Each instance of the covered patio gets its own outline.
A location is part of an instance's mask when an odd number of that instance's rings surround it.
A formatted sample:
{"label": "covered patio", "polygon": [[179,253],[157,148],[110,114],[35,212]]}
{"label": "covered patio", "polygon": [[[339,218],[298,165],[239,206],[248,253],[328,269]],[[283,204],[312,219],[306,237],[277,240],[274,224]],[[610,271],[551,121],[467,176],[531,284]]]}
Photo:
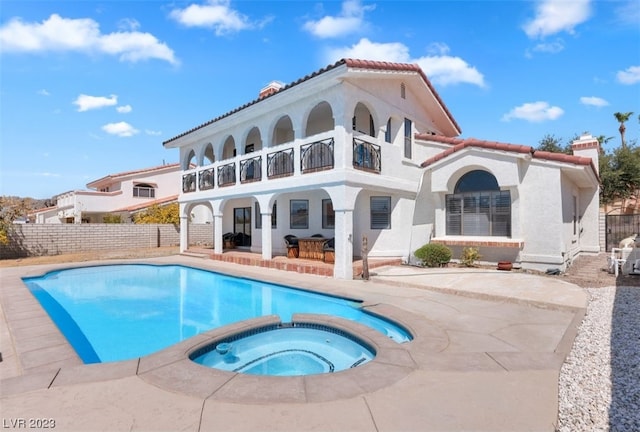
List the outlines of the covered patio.
{"label": "covered patio", "polygon": [[[261,254],[237,249],[229,250],[224,250],[223,253],[217,253],[211,248],[206,248],[194,246],[190,246],[186,251],[181,254],[185,255],[205,257],[213,260],[255,267],[262,267],[295,272],[303,274],[310,274],[329,277],[333,277],[334,271],[334,264],[316,260],[297,258],[289,258],[283,255],[273,257],[269,260],[263,259]],[[379,267],[390,265],[401,265],[401,258],[388,257],[390,258],[369,257],[367,260],[369,270]],[[353,279],[362,278],[363,270],[363,260],[360,258],[353,260]]]}

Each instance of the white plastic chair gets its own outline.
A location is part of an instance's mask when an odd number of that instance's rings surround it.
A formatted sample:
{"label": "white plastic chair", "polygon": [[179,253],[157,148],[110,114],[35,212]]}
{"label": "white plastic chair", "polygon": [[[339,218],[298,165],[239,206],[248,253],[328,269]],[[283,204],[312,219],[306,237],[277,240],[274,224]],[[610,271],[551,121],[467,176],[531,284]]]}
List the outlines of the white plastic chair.
{"label": "white plastic chair", "polygon": [[620,270],[624,265],[630,254],[633,248],[612,248],[610,256],[608,260],[609,267],[609,271],[614,273],[617,278]]}

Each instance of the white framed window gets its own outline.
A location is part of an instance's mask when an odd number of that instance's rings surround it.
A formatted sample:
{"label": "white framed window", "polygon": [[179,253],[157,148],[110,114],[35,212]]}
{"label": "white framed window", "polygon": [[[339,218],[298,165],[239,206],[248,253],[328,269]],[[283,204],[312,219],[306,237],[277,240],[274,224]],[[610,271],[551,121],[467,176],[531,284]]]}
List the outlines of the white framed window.
{"label": "white framed window", "polygon": [[462,176],[456,185],[454,193],[446,196],[446,234],[454,236],[494,236],[511,237],[511,206],[510,191],[500,191],[496,178],[487,171],[479,170],[474,170]]}
{"label": "white framed window", "polygon": [[371,229],[391,229],[391,197],[387,196],[372,196],[370,199],[370,209]]}
{"label": "white framed window", "polygon": [[404,118],[404,157],[408,159],[412,159],[412,120]]}
{"label": "white framed window", "polygon": [[307,229],[309,226],[309,200],[290,200],[290,229]]}
{"label": "white framed window", "polygon": [[155,189],[153,186],[146,184],[138,184],[133,187],[133,197],[155,198]]}
{"label": "white framed window", "polygon": [[333,208],[333,204],[331,199],[322,199],[322,229],[330,229],[335,228],[335,213]]}

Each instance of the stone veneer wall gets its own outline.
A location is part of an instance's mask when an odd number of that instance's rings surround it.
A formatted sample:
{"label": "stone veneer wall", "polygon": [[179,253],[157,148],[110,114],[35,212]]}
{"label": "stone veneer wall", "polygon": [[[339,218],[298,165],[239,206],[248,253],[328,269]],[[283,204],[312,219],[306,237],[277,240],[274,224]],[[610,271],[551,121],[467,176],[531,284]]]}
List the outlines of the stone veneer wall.
{"label": "stone veneer wall", "polygon": [[[9,245],[0,245],[0,259],[7,259],[34,256],[53,255],[101,250],[109,250],[164,247],[179,245],[179,228],[171,224],[14,224],[14,232],[9,234]],[[213,242],[213,224],[190,224],[189,229],[189,245],[212,246]]]}

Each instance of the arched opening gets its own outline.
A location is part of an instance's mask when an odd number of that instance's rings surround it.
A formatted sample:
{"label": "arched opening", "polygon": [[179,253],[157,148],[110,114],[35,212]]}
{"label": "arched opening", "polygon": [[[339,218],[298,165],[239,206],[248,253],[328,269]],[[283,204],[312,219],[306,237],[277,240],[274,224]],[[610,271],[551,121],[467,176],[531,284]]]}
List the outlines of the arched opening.
{"label": "arched opening", "polygon": [[389,117],[386,124],[384,141],[388,143],[392,143],[396,142],[402,123],[398,118]]}
{"label": "arched opening", "polygon": [[245,154],[260,150],[262,149],[262,141],[260,131],[257,127],[253,127],[249,132],[246,139],[243,154]]}
{"label": "arched opening", "polygon": [[211,164],[215,162],[215,157],[213,147],[211,143],[208,143],[205,148],[204,156],[203,165],[207,165]]}
{"label": "arched opening", "polygon": [[324,101],[317,104],[311,111],[308,116],[305,131],[305,137],[311,136],[322,132],[329,131],[334,129],[334,120],[331,106],[328,102]]}
{"label": "arched opening", "polygon": [[289,115],[283,116],[277,121],[273,131],[273,133],[271,141],[273,146],[290,142],[294,141],[295,136],[294,135],[293,125]]}
{"label": "arched opening", "polygon": [[235,141],[233,137],[234,136],[228,136],[223,145],[222,158],[223,159],[228,159],[232,158],[236,156],[236,152]]}
{"label": "arched opening", "polygon": [[446,235],[477,236],[511,236],[511,200],[509,191],[501,191],[495,176],[484,170],[473,170],[463,175],[456,184],[453,194],[446,195]]}
{"label": "arched opening", "polygon": [[188,170],[196,167],[197,165],[196,156],[194,150],[189,150],[186,155],[185,160],[184,158],[182,169],[184,170]]}
{"label": "arched opening", "polygon": [[359,101],[355,108],[354,113],[352,120],[352,129],[355,131],[366,134],[370,136],[375,137],[376,135],[375,130],[375,126],[373,117],[369,109],[362,103]]}

